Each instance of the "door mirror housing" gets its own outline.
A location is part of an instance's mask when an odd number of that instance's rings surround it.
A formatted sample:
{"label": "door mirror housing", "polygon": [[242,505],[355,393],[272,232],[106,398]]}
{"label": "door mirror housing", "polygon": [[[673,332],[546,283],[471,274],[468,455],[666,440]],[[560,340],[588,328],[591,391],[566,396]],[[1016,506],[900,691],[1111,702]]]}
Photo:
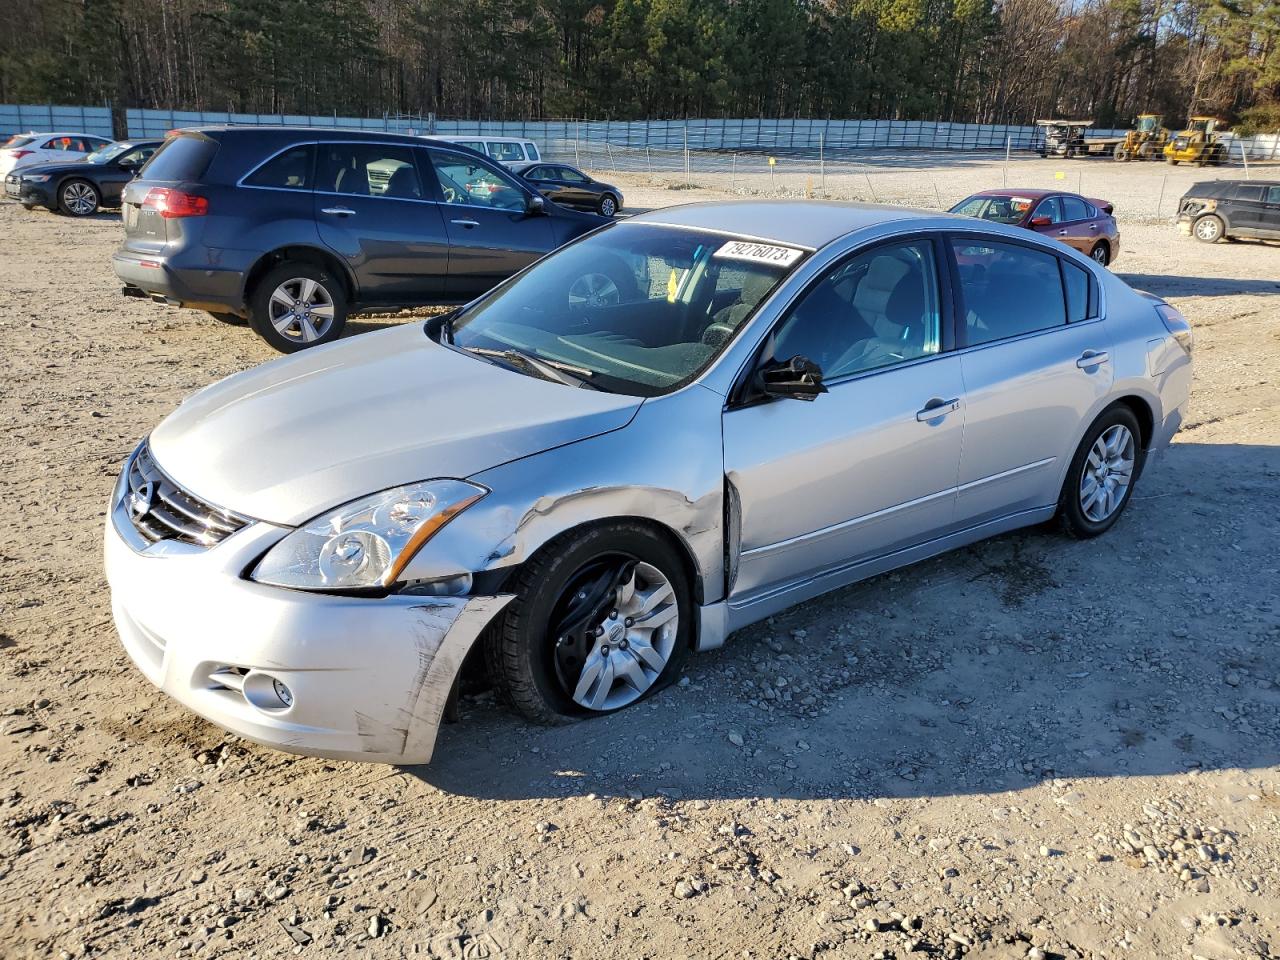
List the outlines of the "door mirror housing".
{"label": "door mirror housing", "polygon": [[802,356],[797,355],[785,361],[776,361],[765,365],[758,370],[755,378],[758,392],[766,396],[813,401],[820,394],[828,392],[823,381],[823,373],[818,364]]}
{"label": "door mirror housing", "polygon": [[1036,216],[1031,219],[1028,225],[1033,228],[1052,226],[1052,219],[1047,216]]}
{"label": "door mirror housing", "polygon": [[525,212],[527,216],[536,216],[545,213],[546,201],[541,195],[535,194],[530,194],[526,196],[525,207]]}

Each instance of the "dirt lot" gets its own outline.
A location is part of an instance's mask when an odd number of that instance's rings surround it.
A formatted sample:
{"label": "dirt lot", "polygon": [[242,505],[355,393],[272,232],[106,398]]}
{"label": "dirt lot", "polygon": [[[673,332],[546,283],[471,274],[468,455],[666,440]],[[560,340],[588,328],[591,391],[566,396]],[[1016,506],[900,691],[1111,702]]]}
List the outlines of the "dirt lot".
{"label": "dirt lot", "polygon": [[[1124,252],[1115,268],[1133,284],[1170,297],[1195,324],[1197,376],[1190,421],[1168,456],[1145,475],[1125,519],[1102,540],[1076,544],[1043,529],[1018,533],[842,591],[734,636],[724,650],[694,659],[684,681],[645,705],[606,720],[555,729],[529,728],[484,697],[464,701],[462,724],[446,728],[431,766],[404,770],[288,757],[229,737],[157,695],[127,660],[114,636],[100,559],[100,532],[113,476],[133,443],[193,389],[272,355],[246,329],[120,297],[107,260],[120,228],[112,215],[84,223],[0,204],[0,485],[8,525],[0,550],[0,957],[264,957],[359,951],[369,957],[883,957],[1260,958],[1280,956],[1280,665],[1280,244],[1200,245],[1143,216],[1123,220]],[[948,202],[1000,169],[914,170],[895,174]],[[1088,164],[1085,192],[1118,199],[1155,169]],[[622,182],[632,207],[721,195],[634,179]],[[1176,172],[1175,196],[1201,172]]]}

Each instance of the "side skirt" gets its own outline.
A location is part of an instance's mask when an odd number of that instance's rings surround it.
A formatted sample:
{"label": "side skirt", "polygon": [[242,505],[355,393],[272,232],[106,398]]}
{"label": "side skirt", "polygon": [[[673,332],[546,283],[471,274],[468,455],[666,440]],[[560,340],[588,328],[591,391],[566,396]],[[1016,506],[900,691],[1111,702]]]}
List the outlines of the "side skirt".
{"label": "side skirt", "polygon": [[802,602],[849,585],[1009,531],[1047,521],[1056,513],[1056,504],[1023,511],[983,523],[949,535],[878,557],[842,565],[809,577],[766,588],[749,595],[702,606],[700,610],[699,652],[722,646],[728,634]]}

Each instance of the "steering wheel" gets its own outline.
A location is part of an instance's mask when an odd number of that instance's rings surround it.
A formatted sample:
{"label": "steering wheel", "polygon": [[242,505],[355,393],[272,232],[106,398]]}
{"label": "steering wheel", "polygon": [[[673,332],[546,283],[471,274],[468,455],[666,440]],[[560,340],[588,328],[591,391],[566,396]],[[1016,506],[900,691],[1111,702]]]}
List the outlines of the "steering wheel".
{"label": "steering wheel", "polygon": [[714,348],[719,347],[728,341],[734,334],[736,327],[730,324],[721,322],[713,322],[704,329],[700,339],[703,344]]}

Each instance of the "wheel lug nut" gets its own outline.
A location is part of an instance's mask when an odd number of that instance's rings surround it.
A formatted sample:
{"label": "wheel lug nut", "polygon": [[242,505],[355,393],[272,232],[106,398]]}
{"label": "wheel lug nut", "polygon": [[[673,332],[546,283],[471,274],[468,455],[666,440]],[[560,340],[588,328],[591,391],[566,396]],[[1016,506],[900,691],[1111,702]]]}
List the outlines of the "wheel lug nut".
{"label": "wheel lug nut", "polygon": [[612,610],[609,615],[609,619],[616,620],[618,616],[618,610]]}
{"label": "wheel lug nut", "polygon": [[606,644],[601,646],[601,651],[602,655],[607,656],[610,651],[610,647]]}
{"label": "wheel lug nut", "polygon": [[624,621],[625,627],[630,627],[634,625],[634,619],[630,617],[626,617]]}
{"label": "wheel lug nut", "polygon": [[604,633],[604,629],[602,626],[596,628],[595,633],[596,636],[602,636]]}

